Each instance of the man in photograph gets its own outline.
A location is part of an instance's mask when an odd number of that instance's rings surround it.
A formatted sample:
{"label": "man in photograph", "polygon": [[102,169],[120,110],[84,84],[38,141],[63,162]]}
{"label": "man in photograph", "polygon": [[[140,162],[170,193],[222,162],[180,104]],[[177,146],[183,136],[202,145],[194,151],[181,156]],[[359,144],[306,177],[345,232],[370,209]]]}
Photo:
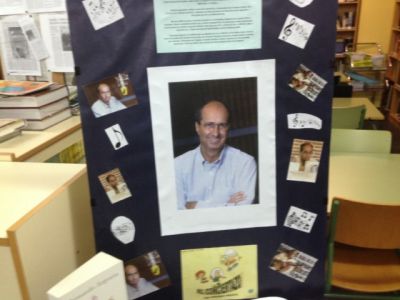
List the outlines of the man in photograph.
{"label": "man in photograph", "polygon": [[313,143],[309,142],[303,142],[300,146],[300,150],[298,155],[295,160],[290,162],[289,169],[288,180],[301,181],[308,181],[315,182],[318,170],[319,162],[312,158],[314,149]]}
{"label": "man in photograph", "polygon": [[175,166],[178,202],[178,209],[187,209],[228,206],[253,204],[255,196],[255,190],[257,173],[255,160],[252,156],[225,144],[229,129],[230,124],[229,120],[230,116],[228,107],[220,101],[216,100],[212,100],[203,105],[196,113],[195,120],[195,128],[201,144],[196,148],[185,153],[175,158]]}
{"label": "man in photograph", "polygon": [[146,278],[141,277],[138,268],[133,264],[127,264],[125,267],[125,276],[127,285],[128,297],[129,300],[136,299],[140,297],[148,294],[160,289],[150,282],[145,279]]}
{"label": "man in photograph", "polygon": [[96,118],[112,113],[118,111],[122,110],[126,108],[127,107],[123,104],[113,96],[111,95],[111,91],[109,85],[104,83],[100,83],[97,88],[99,99],[94,102],[91,107],[92,110]]}

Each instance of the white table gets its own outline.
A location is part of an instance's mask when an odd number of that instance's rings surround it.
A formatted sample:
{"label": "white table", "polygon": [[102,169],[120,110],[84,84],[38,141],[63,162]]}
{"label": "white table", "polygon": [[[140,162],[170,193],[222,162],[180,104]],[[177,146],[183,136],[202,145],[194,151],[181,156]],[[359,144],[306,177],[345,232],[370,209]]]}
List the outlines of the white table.
{"label": "white table", "polygon": [[333,98],[332,108],[336,108],[347,107],[365,105],[366,109],[365,120],[372,120],[376,121],[385,119],[384,115],[382,114],[368,98],[356,98],[352,97],[354,98]]}
{"label": "white table", "polygon": [[400,204],[400,184],[399,180],[400,168],[400,154],[362,153],[338,153],[332,152],[330,158],[329,182],[328,191],[328,213],[330,210],[331,202],[333,197],[340,197],[366,203]]}

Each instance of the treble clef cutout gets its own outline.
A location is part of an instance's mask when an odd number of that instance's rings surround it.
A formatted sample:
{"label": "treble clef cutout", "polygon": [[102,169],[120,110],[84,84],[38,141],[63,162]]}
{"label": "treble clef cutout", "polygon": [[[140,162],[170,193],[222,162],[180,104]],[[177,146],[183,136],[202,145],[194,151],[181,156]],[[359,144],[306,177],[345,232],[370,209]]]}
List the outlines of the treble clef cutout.
{"label": "treble clef cutout", "polygon": [[285,39],[291,35],[292,33],[292,28],[295,24],[296,22],[296,18],[292,18],[287,26],[284,27],[284,33],[285,37],[282,37]]}

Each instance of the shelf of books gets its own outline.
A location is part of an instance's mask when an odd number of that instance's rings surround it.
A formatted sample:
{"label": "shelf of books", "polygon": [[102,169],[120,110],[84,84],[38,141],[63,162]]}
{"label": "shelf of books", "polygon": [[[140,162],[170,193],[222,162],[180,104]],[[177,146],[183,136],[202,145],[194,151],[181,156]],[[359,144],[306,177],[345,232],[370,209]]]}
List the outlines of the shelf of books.
{"label": "shelf of books", "polygon": [[70,91],[65,85],[55,84],[47,82],[19,81],[0,80],[0,161],[41,161],[78,163],[84,161],[84,154],[80,121],[80,116],[72,116],[71,110]]}
{"label": "shelf of books", "polygon": [[389,99],[389,103],[387,104],[390,114],[390,119],[396,126],[400,128],[400,1],[397,0],[394,5],[395,5],[392,28],[391,33],[391,38],[389,54],[389,67],[386,75],[393,83]]}

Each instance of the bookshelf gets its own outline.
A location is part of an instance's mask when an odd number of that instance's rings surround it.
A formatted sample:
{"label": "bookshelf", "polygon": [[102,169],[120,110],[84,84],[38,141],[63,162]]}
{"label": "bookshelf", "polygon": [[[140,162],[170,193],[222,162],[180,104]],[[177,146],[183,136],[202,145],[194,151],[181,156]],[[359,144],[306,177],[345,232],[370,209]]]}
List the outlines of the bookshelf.
{"label": "bookshelf", "polygon": [[344,53],[347,46],[351,45],[355,45],[357,41],[359,25],[359,21],[361,6],[361,0],[338,0],[338,8],[336,28],[337,28],[336,33],[337,48],[336,51],[336,69],[339,71],[344,71],[340,68],[344,65],[344,60],[346,57]]}
{"label": "bookshelf", "polygon": [[393,81],[393,86],[391,90],[388,107],[389,110],[390,120],[400,128],[400,0],[396,0],[394,6],[395,4],[394,14],[391,33],[391,37],[389,49],[389,67],[386,75],[389,79]]}

